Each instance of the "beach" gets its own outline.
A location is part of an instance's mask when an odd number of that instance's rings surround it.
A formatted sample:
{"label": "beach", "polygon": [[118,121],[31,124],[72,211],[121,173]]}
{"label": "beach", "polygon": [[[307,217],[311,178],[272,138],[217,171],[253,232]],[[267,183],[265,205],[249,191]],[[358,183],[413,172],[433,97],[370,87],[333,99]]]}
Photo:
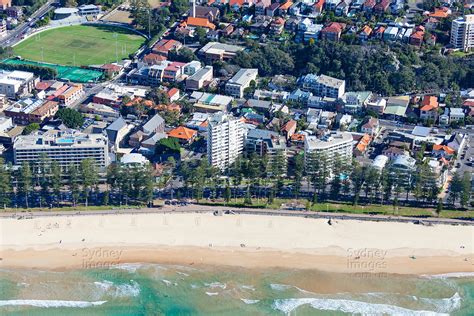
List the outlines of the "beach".
{"label": "beach", "polygon": [[131,214],[48,216],[18,219],[14,218],[0,218],[0,268],[28,268],[54,270],[107,268],[126,263],[144,263],[177,264],[186,266],[212,265],[251,268],[276,268],[309,269],[333,272],[371,274],[442,274],[474,271],[474,257],[473,252],[474,226],[450,225],[416,225],[412,223],[380,222],[353,220],[329,220],[284,216],[250,215],[246,214],[215,216],[211,213],[171,213]]}

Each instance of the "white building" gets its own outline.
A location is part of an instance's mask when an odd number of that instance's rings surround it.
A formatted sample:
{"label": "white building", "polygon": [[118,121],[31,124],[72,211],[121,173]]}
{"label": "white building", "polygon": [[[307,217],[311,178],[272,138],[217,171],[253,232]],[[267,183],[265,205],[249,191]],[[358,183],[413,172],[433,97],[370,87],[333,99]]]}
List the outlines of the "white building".
{"label": "white building", "polygon": [[71,130],[64,132],[51,130],[41,135],[36,135],[18,136],[15,141],[13,146],[14,164],[19,166],[24,162],[28,162],[32,164],[39,161],[42,155],[46,155],[50,160],[58,162],[61,167],[66,168],[71,165],[79,165],[81,161],[88,158],[94,160],[98,169],[105,170],[109,163],[107,137],[101,134],[85,134],[77,131]]}
{"label": "white building", "polygon": [[200,69],[186,79],[186,89],[191,90],[198,90],[204,87],[205,83],[211,81],[213,78],[213,67],[211,66],[207,66],[205,67]]}
{"label": "white building", "polygon": [[101,13],[100,9],[101,8],[97,6],[92,4],[87,4],[89,5],[82,5],[78,7],[79,13],[82,16],[96,16],[100,14]]}
{"label": "white building", "polygon": [[227,94],[238,98],[242,98],[244,94],[244,90],[249,87],[251,82],[256,80],[258,73],[258,69],[241,69],[226,83],[225,90]]}
{"label": "white building", "polygon": [[347,132],[331,132],[318,139],[316,136],[309,136],[305,138],[305,167],[308,174],[310,175],[316,173],[315,166],[324,160],[327,164],[327,168],[332,171],[335,159],[338,157],[343,164],[350,164],[352,158],[353,138],[351,134]]}
{"label": "white building", "polygon": [[244,132],[243,121],[225,113],[220,112],[211,116],[208,121],[207,152],[209,163],[213,166],[223,170],[227,169],[243,151],[244,139]]}
{"label": "white building", "polygon": [[301,78],[300,81],[303,88],[312,92],[315,96],[325,97],[340,98],[344,95],[345,91],[345,81],[328,76],[324,75],[319,76],[312,74],[308,74]]}
{"label": "white building", "polygon": [[2,70],[0,73],[0,93],[10,98],[15,98],[18,94],[27,93],[31,92],[34,87],[34,74],[29,72],[17,71],[6,71]]}
{"label": "white building", "polygon": [[466,51],[474,48],[474,14],[470,14],[463,17],[460,17],[452,21],[450,44],[455,48],[460,49]]}

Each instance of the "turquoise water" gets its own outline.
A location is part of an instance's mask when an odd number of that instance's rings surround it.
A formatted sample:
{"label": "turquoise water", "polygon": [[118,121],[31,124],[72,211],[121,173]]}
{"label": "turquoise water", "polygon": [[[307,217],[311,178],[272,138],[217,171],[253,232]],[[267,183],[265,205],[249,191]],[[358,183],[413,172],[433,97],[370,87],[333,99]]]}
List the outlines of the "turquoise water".
{"label": "turquoise water", "polygon": [[443,276],[432,277],[387,275],[353,275],[304,270],[286,270],[276,269],[258,270],[205,266],[201,267],[148,264],[124,264],[108,269],[90,269],[61,272],[16,270],[0,270],[0,315],[289,315],[345,315],[349,314],[406,315],[474,315],[474,276],[451,277]]}

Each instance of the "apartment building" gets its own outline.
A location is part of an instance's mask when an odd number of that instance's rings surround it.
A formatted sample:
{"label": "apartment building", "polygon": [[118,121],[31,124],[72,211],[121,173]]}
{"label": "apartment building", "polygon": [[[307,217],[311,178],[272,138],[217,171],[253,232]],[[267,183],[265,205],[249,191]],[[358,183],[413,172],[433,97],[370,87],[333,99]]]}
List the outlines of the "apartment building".
{"label": "apartment building", "polygon": [[66,87],[65,91],[58,95],[57,99],[61,105],[65,106],[69,106],[73,104],[73,103],[81,98],[84,94],[83,85],[81,84],[67,84]]}
{"label": "apartment building", "polygon": [[25,93],[30,93],[34,89],[36,81],[33,73],[20,71],[10,71],[0,70],[0,93],[10,98],[14,98]]}
{"label": "apartment building", "polygon": [[5,116],[12,118],[14,122],[21,124],[40,123],[47,119],[54,117],[59,108],[58,102],[52,101],[47,101],[39,99],[35,99],[27,98],[16,102],[4,111]]}
{"label": "apartment building", "polygon": [[352,158],[353,138],[351,134],[347,132],[341,132],[335,131],[327,134],[320,138],[313,136],[309,136],[305,138],[305,167],[308,174],[313,175],[317,173],[317,166],[324,162],[331,173],[337,156],[340,159],[342,163],[350,164]]}
{"label": "apartment building", "polygon": [[208,160],[211,165],[225,171],[237,158],[243,152],[244,138],[244,132],[243,121],[225,113],[220,112],[210,116],[208,123],[207,150]]}
{"label": "apartment building", "polygon": [[191,90],[198,90],[204,87],[207,82],[210,82],[213,78],[213,67],[211,66],[207,66],[205,67],[200,69],[192,75],[186,79],[186,89]]}
{"label": "apartment building", "polygon": [[450,44],[455,48],[467,51],[474,48],[474,14],[470,14],[463,17],[460,17],[452,21]]}
{"label": "apartment building", "polygon": [[244,90],[249,87],[251,82],[256,80],[258,73],[258,69],[240,69],[226,84],[225,88],[226,94],[239,98],[242,98],[244,95]]}
{"label": "apartment building", "polygon": [[328,76],[324,75],[308,74],[300,78],[300,83],[303,89],[311,91],[314,95],[322,97],[340,98],[344,95],[345,91],[345,81]]}
{"label": "apartment building", "polygon": [[229,60],[233,58],[239,52],[244,50],[245,48],[241,46],[227,44],[223,43],[215,42],[209,42],[198,51],[198,54],[204,58],[211,63],[218,60]]}
{"label": "apartment building", "polygon": [[109,164],[107,137],[101,134],[85,134],[74,130],[64,131],[57,131],[51,130],[41,135],[29,135],[16,137],[13,147],[14,165],[21,165],[24,161],[33,164],[39,161],[44,154],[50,159],[57,162],[62,168],[66,168],[71,165],[79,165],[83,159],[91,159],[95,161],[97,167],[103,171]]}
{"label": "apartment building", "polygon": [[247,153],[255,153],[260,156],[265,156],[267,159],[267,172],[270,176],[277,172],[279,176],[285,176],[287,168],[287,153],[286,138],[275,132],[267,130],[255,129],[251,129],[247,134],[245,141],[245,148]]}

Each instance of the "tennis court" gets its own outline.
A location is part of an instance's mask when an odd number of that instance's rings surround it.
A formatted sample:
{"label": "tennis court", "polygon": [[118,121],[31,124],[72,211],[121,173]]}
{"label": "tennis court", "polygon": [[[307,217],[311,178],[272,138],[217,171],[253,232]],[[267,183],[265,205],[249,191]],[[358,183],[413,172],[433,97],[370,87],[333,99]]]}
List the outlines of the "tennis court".
{"label": "tennis court", "polygon": [[95,82],[100,81],[103,77],[104,73],[100,70],[89,69],[79,68],[81,67],[63,66],[54,64],[44,63],[26,60],[14,59],[7,59],[2,62],[6,64],[17,65],[31,65],[51,68],[56,70],[58,74],[56,79],[67,80],[73,82],[82,83]]}

